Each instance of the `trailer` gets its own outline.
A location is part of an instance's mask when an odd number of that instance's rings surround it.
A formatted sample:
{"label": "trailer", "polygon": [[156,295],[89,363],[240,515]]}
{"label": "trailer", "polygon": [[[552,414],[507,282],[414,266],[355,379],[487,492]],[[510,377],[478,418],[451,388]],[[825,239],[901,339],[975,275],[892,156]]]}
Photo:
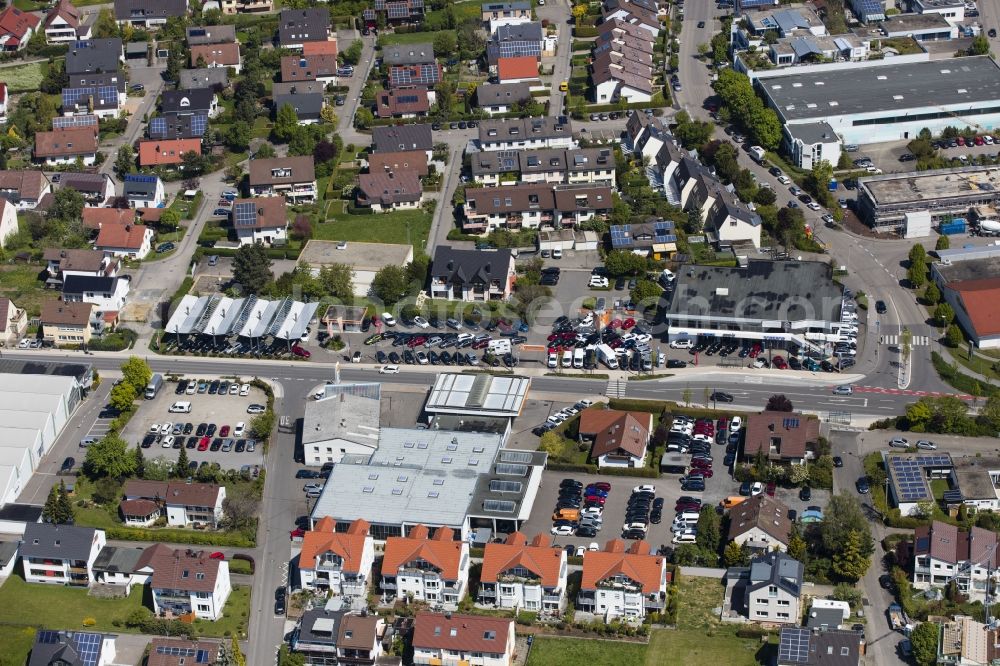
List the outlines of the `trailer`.
{"label": "trailer", "polygon": [[759,146],[751,146],[749,149],[749,153],[754,160],[760,164],[764,164],[765,160],[766,153],[765,149]]}
{"label": "trailer", "polygon": [[899,603],[894,602],[889,605],[887,612],[890,623],[893,630],[907,633],[911,626],[910,620],[903,610]]}

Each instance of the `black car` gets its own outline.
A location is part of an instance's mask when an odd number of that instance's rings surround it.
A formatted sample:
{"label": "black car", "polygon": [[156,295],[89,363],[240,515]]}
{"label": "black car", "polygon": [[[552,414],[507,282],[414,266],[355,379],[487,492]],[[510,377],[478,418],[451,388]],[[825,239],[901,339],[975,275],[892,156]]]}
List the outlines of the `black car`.
{"label": "black car", "polygon": [[741,485],[739,491],[739,495],[749,497],[751,493],[752,483],[749,481],[744,481]]}
{"label": "black car", "polygon": [[560,488],[572,487],[582,489],[584,488],[584,484],[577,480],[568,478],[563,480],[560,484]]}
{"label": "black car", "polygon": [[180,395],[185,393],[188,384],[187,380],[180,380],[175,390],[175,394]]}
{"label": "black car", "polygon": [[703,481],[688,481],[681,484],[681,491],[692,492],[703,492],[705,489],[705,485]]}
{"label": "black car", "polygon": [[905,153],[898,158],[900,162],[905,162],[912,161],[916,160],[916,156],[910,153]]}
{"label": "black car", "polygon": [[383,365],[387,364],[387,356],[385,352],[380,350],[376,352],[376,359],[378,364]]}
{"label": "black car", "polygon": [[728,393],[720,391],[716,391],[710,394],[710,400],[714,401],[730,403],[734,402],[734,396]]}
{"label": "black car", "polygon": [[773,176],[777,177],[782,175],[782,174],[781,170],[777,167],[772,167],[769,169],[769,173]]}
{"label": "black car", "polygon": [[660,524],[662,520],[662,512],[654,510],[650,515],[649,518],[650,523],[655,524]]}
{"label": "black car", "polygon": [[587,526],[581,526],[576,529],[576,536],[583,537],[588,537],[592,538],[597,536],[598,531],[596,528]]}
{"label": "black car", "polygon": [[210,384],[208,389],[208,393],[213,395],[219,392],[220,380],[213,380]]}
{"label": "black car", "polygon": [[800,370],[802,366],[798,358],[794,356],[790,356],[787,360],[790,368],[794,370]]}
{"label": "black car", "polygon": [[876,303],[876,312],[879,314],[885,314],[887,311],[887,307],[884,301],[878,300]]}
{"label": "black car", "polygon": [[625,278],[621,277],[616,279],[614,286],[615,290],[624,290],[626,285]]}
{"label": "black car", "polygon": [[675,359],[668,359],[666,363],[666,368],[683,368],[687,366],[686,362],[681,360]]}
{"label": "black car", "polygon": [[388,355],[389,363],[395,365],[399,365],[401,360],[399,354],[395,352],[390,352]]}
{"label": "black car", "polygon": [[699,21],[697,24],[697,28],[699,28],[700,29],[705,27],[705,22],[703,21]]}
{"label": "black car", "polygon": [[839,456],[834,456],[832,460],[834,468],[839,468],[843,467],[843,459]]}
{"label": "black car", "polygon": [[807,501],[811,500],[811,488],[808,486],[804,486],[799,493],[799,499],[802,501]]}
{"label": "black car", "polygon": [[216,423],[209,424],[205,433],[204,434],[209,437],[213,437],[217,429]]}
{"label": "black car", "polygon": [[990,28],[988,32],[988,36],[991,38],[996,38],[997,36],[997,30],[993,28]]}
{"label": "black car", "polygon": [[198,443],[200,438],[193,436],[189,436],[185,444],[185,449],[195,449]]}
{"label": "black car", "polygon": [[867,477],[860,477],[856,482],[856,488],[859,494],[866,494],[870,492],[870,486]]}
{"label": "black car", "polygon": [[276,616],[284,615],[286,611],[285,592],[285,588],[283,587],[276,590],[274,612]]}
{"label": "black car", "polygon": [[724,466],[728,467],[732,465],[735,460],[735,453],[730,453],[726,454],[723,460]]}
{"label": "black car", "polygon": [[891,590],[893,585],[892,577],[888,574],[884,574],[879,577],[879,583],[882,588],[887,590]]}
{"label": "black car", "polygon": [[311,470],[304,469],[300,469],[296,471],[295,478],[298,479],[310,479],[315,477],[311,476],[315,473]]}
{"label": "black car", "polygon": [[184,424],[183,430],[183,434],[186,435],[191,435],[194,429],[194,425],[189,422]]}
{"label": "black car", "polygon": [[154,434],[147,434],[143,439],[141,443],[141,448],[150,448],[153,444],[157,442],[157,436]]}
{"label": "black car", "polygon": [[219,451],[221,447],[223,442],[221,438],[214,438],[210,445],[210,451],[214,452]]}
{"label": "black car", "polygon": [[60,470],[61,473],[69,472],[75,465],[75,459],[72,457],[67,457],[62,464]]}
{"label": "black car", "polygon": [[200,423],[197,427],[196,432],[195,430],[195,435],[199,437],[205,436],[209,424],[204,423]]}
{"label": "black car", "polygon": [[830,362],[826,360],[822,360],[820,366],[821,364],[821,369],[825,372],[832,372],[836,371],[835,366]]}

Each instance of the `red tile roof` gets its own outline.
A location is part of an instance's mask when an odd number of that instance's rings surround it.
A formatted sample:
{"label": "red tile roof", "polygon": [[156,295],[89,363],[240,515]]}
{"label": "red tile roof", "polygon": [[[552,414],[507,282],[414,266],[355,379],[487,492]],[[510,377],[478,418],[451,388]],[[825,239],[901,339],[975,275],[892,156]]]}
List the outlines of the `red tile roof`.
{"label": "red tile roof", "polygon": [[310,56],[288,56],[282,57],[280,65],[281,69],[281,82],[315,81],[319,78],[327,78],[336,76],[338,68],[337,58],[335,54],[318,54]]}
{"label": "red tile roof", "polygon": [[155,140],[140,142],[139,151],[139,166],[149,166],[181,164],[182,155],[192,151],[201,155],[201,139]]}
{"label": "red tile roof", "polygon": [[311,570],[315,568],[317,559],[327,552],[332,552],[343,559],[342,571],[360,573],[369,524],[363,520],[356,520],[347,533],[334,533],[334,521],[328,517],[324,517],[316,525],[314,530],[306,532],[303,539],[300,556],[300,570]]}
{"label": "red tile roof", "polygon": [[407,537],[389,537],[386,542],[382,567],[383,575],[392,575],[401,567],[416,560],[424,560],[438,570],[443,578],[451,580],[458,580],[464,542],[454,540],[454,533],[450,528],[444,527],[436,528],[433,538],[428,538],[428,527],[421,525],[416,525]]}
{"label": "red tile roof", "polygon": [[507,537],[504,544],[490,543],[486,546],[483,560],[481,578],[482,582],[496,582],[499,575],[504,572],[516,567],[527,569],[539,578],[542,586],[555,587],[559,585],[561,568],[566,552],[561,548],[552,547],[547,536],[539,534],[530,546],[524,535],[519,532],[514,532]]}
{"label": "red tile roof", "polygon": [[372,153],[368,157],[369,173],[393,171],[414,171],[419,176],[426,176],[429,172],[427,154],[423,151],[403,151],[397,152]]}
{"label": "red tile roof", "polygon": [[463,652],[479,652],[495,654],[502,654],[507,651],[513,620],[502,618],[452,614],[448,615],[426,612],[420,612],[415,617],[412,639],[412,645],[416,648],[438,650],[449,650]]}
{"label": "red tile roof", "polygon": [[1000,309],[996,306],[1000,298],[1000,278],[988,278],[975,280],[967,280],[950,283],[946,286],[957,293],[973,327],[975,335],[979,337],[1000,334]]}
{"label": "red tile roof", "polygon": [[40,22],[40,18],[33,14],[17,9],[12,5],[0,12],[0,34],[6,34],[15,36],[19,39],[23,39],[26,35],[29,29],[33,29],[37,28]]}
{"label": "red tile roof", "polygon": [[95,246],[97,248],[124,248],[134,250],[140,249],[146,241],[147,226],[136,224],[109,224],[101,227]]}
{"label": "red tile roof", "polygon": [[78,9],[73,6],[69,0],[59,0],[56,6],[50,11],[45,20],[45,26],[49,27],[56,17],[62,17],[66,24],[75,29],[79,26],[80,20],[80,13]]}
{"label": "red tile roof", "polygon": [[[286,203],[283,197],[257,197],[253,198],[237,199],[234,203],[234,210],[242,203],[252,203],[256,206],[257,212],[253,228],[258,229],[275,229],[287,227]],[[242,226],[238,229],[250,228],[247,226]]]}
{"label": "red tile roof", "polygon": [[816,442],[819,436],[819,423],[816,418],[793,412],[766,411],[747,417],[744,451],[748,459],[760,452],[769,455],[772,441],[778,451],[773,457],[777,459],[796,459],[804,457],[809,443]]}
{"label": "red tile roof", "polygon": [[107,208],[85,207],[82,216],[84,227],[91,230],[98,230],[107,225],[125,225],[135,222],[136,211],[129,208]]}
{"label": "red tile roof", "polygon": [[520,56],[522,57],[504,58],[499,58],[497,62],[497,69],[499,81],[505,81],[521,79],[529,79],[538,78],[538,61],[536,57],[532,56]]}
{"label": "red tile roof", "polygon": [[40,320],[43,326],[51,325],[88,326],[91,313],[95,306],[91,303],[79,302],[67,302],[52,300],[43,303]]}
{"label": "red tile roof", "polygon": [[151,500],[141,499],[134,499],[132,500],[124,500],[120,502],[119,507],[120,512],[123,516],[142,517],[148,517],[158,512],[160,507],[157,503]]}
{"label": "red tile roof", "polygon": [[152,559],[150,563],[153,569],[151,584],[152,588],[212,593],[223,562],[206,556],[188,555],[188,551],[178,549],[169,553],[159,552]]}
{"label": "red tile roof", "polygon": [[240,63],[240,55],[239,44],[235,43],[225,43],[221,44],[212,44],[198,45],[190,47],[190,57],[191,67],[198,67],[197,62],[200,56],[204,61],[206,66],[210,67],[223,65],[237,67]]}
{"label": "red tile roof", "polygon": [[325,41],[305,42],[302,47],[303,55],[307,56],[323,54],[337,56],[338,52],[337,43],[336,39],[332,39]]}
{"label": "red tile roof", "polygon": [[665,569],[665,561],[663,557],[650,554],[650,545],[643,541],[636,541],[626,552],[623,541],[616,539],[608,541],[603,551],[589,551],[584,554],[583,570],[581,590],[594,590],[599,582],[619,575],[623,575],[641,585],[644,594],[652,594],[660,591],[661,580]]}
{"label": "red tile roof", "polygon": [[430,107],[428,95],[426,90],[413,88],[379,91],[376,100],[376,111],[378,116],[382,118],[400,115],[427,113]]}

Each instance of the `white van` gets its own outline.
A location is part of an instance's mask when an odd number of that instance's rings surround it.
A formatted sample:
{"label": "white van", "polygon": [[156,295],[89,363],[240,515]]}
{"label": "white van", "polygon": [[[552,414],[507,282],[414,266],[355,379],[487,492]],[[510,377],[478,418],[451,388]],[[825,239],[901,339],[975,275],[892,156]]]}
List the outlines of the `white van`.
{"label": "white van", "polygon": [[564,350],[562,353],[561,366],[565,368],[570,368],[573,364],[573,352],[569,350]]}
{"label": "white van", "polygon": [[173,413],[190,413],[192,403],[187,401],[180,401],[172,404],[168,411],[168,412]]}
{"label": "white van", "polygon": [[701,515],[697,512],[686,511],[676,514],[674,521],[677,522],[692,522],[697,523]]}
{"label": "white van", "polygon": [[488,346],[489,351],[495,355],[498,355],[510,353],[512,349],[510,339],[497,339],[495,340],[491,340]]}
{"label": "white van", "polygon": [[584,364],[584,349],[579,347],[574,350],[573,355],[573,367],[577,369],[582,369]]}
{"label": "white van", "polygon": [[687,532],[675,533],[672,539],[672,544],[691,544],[696,543],[697,539],[697,535],[695,533]]}

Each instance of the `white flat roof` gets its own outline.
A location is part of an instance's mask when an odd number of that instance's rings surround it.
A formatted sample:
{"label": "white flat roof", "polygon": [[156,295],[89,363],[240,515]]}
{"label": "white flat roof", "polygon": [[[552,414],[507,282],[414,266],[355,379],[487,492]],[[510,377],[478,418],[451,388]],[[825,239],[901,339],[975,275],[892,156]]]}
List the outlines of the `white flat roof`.
{"label": "white flat roof", "polygon": [[61,408],[64,403],[64,397],[60,395],[19,392],[4,390],[0,390],[0,402],[7,410],[30,411],[44,411],[52,413]]}
{"label": "white flat roof", "polygon": [[0,440],[4,446],[14,448],[23,448],[28,449],[34,447],[40,438],[40,430],[33,428],[21,428],[0,426]]}
{"label": "white flat roof", "polygon": [[425,408],[429,412],[501,416],[514,417],[519,414],[530,385],[530,378],[515,376],[495,376],[488,374],[456,374],[447,373],[438,375]]}
{"label": "white flat roof", "polygon": [[56,375],[0,373],[0,391],[10,391],[18,393],[29,393],[66,396],[72,394],[76,386],[76,380],[71,377]]}

